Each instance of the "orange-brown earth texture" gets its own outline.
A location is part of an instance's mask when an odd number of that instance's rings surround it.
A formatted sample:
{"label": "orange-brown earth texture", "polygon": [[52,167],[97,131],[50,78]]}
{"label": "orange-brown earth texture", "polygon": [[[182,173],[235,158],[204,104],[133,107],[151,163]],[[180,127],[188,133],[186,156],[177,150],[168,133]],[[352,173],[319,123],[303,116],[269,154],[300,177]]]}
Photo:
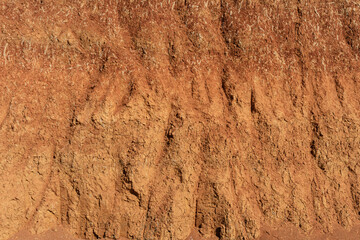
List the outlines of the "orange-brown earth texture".
{"label": "orange-brown earth texture", "polygon": [[0,239],[271,239],[358,239],[360,227],[360,134],[360,3],[355,0],[322,1],[306,0],[134,0],[1,0],[0,5]]}

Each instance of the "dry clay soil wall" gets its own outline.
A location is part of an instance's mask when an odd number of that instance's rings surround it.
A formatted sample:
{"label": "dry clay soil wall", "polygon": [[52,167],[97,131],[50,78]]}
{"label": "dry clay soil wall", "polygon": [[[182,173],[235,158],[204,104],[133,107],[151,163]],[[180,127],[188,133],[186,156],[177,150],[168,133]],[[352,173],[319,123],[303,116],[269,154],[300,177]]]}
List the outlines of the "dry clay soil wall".
{"label": "dry clay soil wall", "polygon": [[295,231],[309,239],[316,233],[330,236],[340,229],[348,231],[359,223],[360,213],[359,159],[360,123],[360,59],[360,4],[354,0],[327,1],[295,0],[161,0],[78,0],[1,0],[0,5],[0,239],[7,239],[24,228],[37,234],[62,224],[74,237],[90,239],[185,239],[191,235],[211,239],[255,239],[277,233],[279,238]]}

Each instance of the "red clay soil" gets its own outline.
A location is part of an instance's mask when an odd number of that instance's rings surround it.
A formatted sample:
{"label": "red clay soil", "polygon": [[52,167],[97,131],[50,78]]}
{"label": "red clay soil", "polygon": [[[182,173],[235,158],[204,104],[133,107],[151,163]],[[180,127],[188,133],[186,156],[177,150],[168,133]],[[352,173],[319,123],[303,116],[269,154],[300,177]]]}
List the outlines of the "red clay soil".
{"label": "red clay soil", "polygon": [[[356,0],[323,1],[305,0],[130,0],[78,0],[1,0],[0,5],[0,240],[17,235],[23,239],[73,236],[80,239],[306,239],[349,239],[357,237],[360,215],[360,6]],[[52,231],[62,225],[70,235]]]}
{"label": "red clay soil", "polygon": [[51,229],[50,229],[43,233],[38,235],[34,235],[29,232],[31,231],[24,230],[20,231],[14,236],[9,239],[10,240],[81,240],[78,238],[76,238],[68,233],[63,227],[55,227]]}

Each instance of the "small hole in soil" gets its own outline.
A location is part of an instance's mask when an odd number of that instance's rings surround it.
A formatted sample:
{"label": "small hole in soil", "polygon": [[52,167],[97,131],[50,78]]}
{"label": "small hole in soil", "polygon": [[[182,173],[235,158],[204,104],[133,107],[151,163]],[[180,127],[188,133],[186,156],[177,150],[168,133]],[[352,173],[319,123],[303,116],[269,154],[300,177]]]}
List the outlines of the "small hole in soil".
{"label": "small hole in soil", "polygon": [[218,227],[217,229],[216,227],[215,233],[217,237],[221,238],[222,236],[222,232],[220,227]]}

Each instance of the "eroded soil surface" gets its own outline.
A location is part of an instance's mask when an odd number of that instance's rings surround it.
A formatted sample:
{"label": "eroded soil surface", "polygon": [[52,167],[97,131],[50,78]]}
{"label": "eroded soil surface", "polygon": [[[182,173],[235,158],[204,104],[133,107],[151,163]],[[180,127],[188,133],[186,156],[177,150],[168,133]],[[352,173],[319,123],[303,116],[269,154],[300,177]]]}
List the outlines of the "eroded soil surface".
{"label": "eroded soil surface", "polygon": [[61,0],[1,0],[0,8],[0,240],[16,236],[20,239],[221,239],[308,239],[320,237],[331,239],[351,238],[358,235],[360,211],[360,145],[360,80],[359,61],[360,5],[355,0],[323,1],[301,0],[280,1],[194,0],[81,0],[77,1]]}

